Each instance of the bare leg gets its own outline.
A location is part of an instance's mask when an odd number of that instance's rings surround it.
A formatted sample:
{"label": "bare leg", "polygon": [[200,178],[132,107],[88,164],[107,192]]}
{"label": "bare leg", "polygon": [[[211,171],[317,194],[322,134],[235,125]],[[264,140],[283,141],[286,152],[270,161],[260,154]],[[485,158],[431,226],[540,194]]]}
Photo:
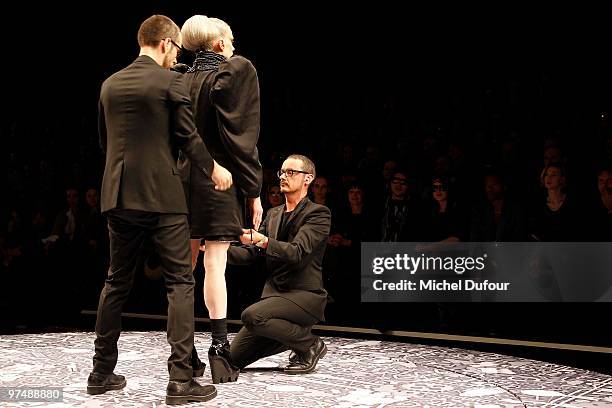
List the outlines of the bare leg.
{"label": "bare leg", "polygon": [[206,248],[204,256],[205,275],[204,286],[204,295],[205,303],[211,319],[222,319],[226,318],[227,312],[227,294],[225,274],[227,258],[228,242],[211,241],[206,240],[205,244]]}
{"label": "bare leg", "polygon": [[209,313],[211,325],[211,334],[213,341],[208,353],[212,379],[214,384],[237,381],[239,370],[231,364],[230,345],[227,339],[227,327],[226,323],[227,309],[227,292],[225,274],[229,242],[212,241],[206,240],[205,244],[204,263],[205,269],[204,292],[205,303]]}

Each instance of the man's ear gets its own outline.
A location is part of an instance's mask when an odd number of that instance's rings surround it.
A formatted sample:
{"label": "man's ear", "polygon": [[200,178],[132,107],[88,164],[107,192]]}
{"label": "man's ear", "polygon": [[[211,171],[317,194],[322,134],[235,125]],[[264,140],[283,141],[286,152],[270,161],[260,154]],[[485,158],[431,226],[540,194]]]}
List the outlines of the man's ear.
{"label": "man's ear", "polygon": [[315,177],[311,174],[307,174],[305,177],[305,181],[304,179],[305,184],[309,185],[313,182],[314,178]]}
{"label": "man's ear", "polygon": [[162,39],[160,51],[164,54],[165,54],[169,51],[170,45],[169,39],[164,39],[163,41]]}

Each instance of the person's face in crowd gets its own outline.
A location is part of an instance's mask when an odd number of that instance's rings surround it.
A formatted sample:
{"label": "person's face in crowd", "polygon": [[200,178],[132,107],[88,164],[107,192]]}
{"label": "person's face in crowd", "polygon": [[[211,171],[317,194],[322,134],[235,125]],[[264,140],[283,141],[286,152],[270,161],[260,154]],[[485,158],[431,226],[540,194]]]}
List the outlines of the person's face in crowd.
{"label": "person's face in crowd", "polygon": [[485,178],[485,193],[488,200],[491,201],[499,200],[503,198],[503,186],[499,178],[495,176],[490,175]]}
{"label": "person's face in crowd", "polygon": [[77,190],[75,189],[68,189],[66,193],[67,204],[71,207],[75,207],[78,205],[79,199],[79,195]]}
{"label": "person's face in crowd", "polygon": [[271,206],[274,207],[278,206],[282,204],[281,194],[281,190],[279,186],[272,186],[268,188],[268,201]]}
{"label": "person's face in crowd", "polygon": [[164,57],[162,66],[165,68],[170,68],[177,63],[178,57],[180,55],[180,51],[179,47],[182,47],[182,38],[179,32],[178,40],[174,42],[170,42],[170,46]]}
{"label": "person's face in crowd", "polygon": [[224,56],[228,59],[232,57],[234,53],[235,49],[234,44],[234,38],[233,34],[231,30],[227,32],[221,37],[220,42],[220,48],[222,43],[223,44],[222,48],[221,53]]}
{"label": "person's face in crowd", "polygon": [[98,193],[96,189],[92,188],[91,188],[87,190],[86,195],[86,201],[89,207],[94,208],[96,208],[98,204]]}
{"label": "person's face in crowd", "polygon": [[406,175],[400,173],[396,173],[392,175],[391,184],[391,188],[392,198],[398,200],[402,200],[406,197],[408,190],[408,181]]}
{"label": "person's face in crowd", "polygon": [[546,169],[543,179],[544,185],[546,189],[557,189],[563,187],[565,184],[565,177],[561,173],[560,169],[554,167],[550,167]]}
{"label": "person's face in crowd", "polygon": [[397,162],[391,160],[384,162],[383,169],[383,176],[385,181],[389,181],[394,172],[397,168]]}
{"label": "person's face in crowd", "polygon": [[549,147],[545,149],[544,154],[543,161],[544,159],[544,165],[547,166],[551,164],[552,163],[557,163],[561,162],[562,157],[561,154],[561,150],[557,147]]}
{"label": "person's face in crowd", "polygon": [[306,181],[306,177],[312,177],[312,175],[308,175],[303,173],[295,173],[291,176],[287,174],[287,170],[293,170],[304,171],[302,160],[290,158],[283,162],[281,169],[282,173],[280,177],[280,191],[285,194],[297,192],[303,188]]}
{"label": "person's face in crowd", "polygon": [[362,189],[358,187],[354,186],[349,189],[347,193],[348,197],[349,204],[352,205],[362,205],[363,203],[363,197],[364,193]]}
{"label": "person's face in crowd", "polygon": [[440,180],[435,180],[432,184],[432,192],[434,200],[438,202],[443,201],[447,201],[448,199],[448,191],[447,186],[443,184]]}
{"label": "person's face in crowd", "polygon": [[606,188],[607,181],[612,175],[606,170],[602,171],[598,174],[598,189],[599,193],[603,196],[605,192]]}
{"label": "person's face in crowd", "polygon": [[606,192],[605,194],[607,206],[608,208],[612,208],[612,177],[610,177],[607,179],[606,186]]}
{"label": "person's face in crowd", "polygon": [[327,195],[328,191],[328,181],[323,177],[318,177],[313,181],[312,186],[312,191],[315,198],[320,199],[325,199]]}

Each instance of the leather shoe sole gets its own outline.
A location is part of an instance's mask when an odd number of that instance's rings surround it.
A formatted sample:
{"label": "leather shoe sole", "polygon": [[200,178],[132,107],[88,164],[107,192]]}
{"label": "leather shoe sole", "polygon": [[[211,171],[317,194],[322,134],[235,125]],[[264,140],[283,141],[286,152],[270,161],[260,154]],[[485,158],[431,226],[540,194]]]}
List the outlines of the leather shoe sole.
{"label": "leather shoe sole", "polygon": [[92,395],[97,395],[105,393],[106,391],[117,390],[121,389],[125,387],[127,383],[128,382],[124,379],[121,383],[117,384],[97,385],[88,385],[87,388],[87,394]]}
{"label": "leather shoe sole", "polygon": [[209,394],[203,395],[196,395],[174,396],[166,396],[165,403],[168,405],[177,405],[186,404],[192,402],[203,402],[211,400],[217,396],[217,390],[213,389]]}

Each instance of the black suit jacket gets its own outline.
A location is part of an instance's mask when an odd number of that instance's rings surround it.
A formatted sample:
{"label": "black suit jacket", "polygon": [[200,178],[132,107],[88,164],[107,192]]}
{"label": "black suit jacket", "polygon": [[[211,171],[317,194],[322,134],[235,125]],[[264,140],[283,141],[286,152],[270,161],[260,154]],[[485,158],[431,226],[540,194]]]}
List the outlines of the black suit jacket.
{"label": "black suit jacket", "polygon": [[213,160],[198,134],[194,122],[189,92],[180,73],[161,67],[152,58],[143,55],[138,57],[132,64],[111,76],[102,84],[99,105],[99,128],[101,148],[107,155],[101,195],[101,210],[105,212],[115,208],[132,209],[160,213],[187,213],[187,206],[177,163],[179,149],[185,153],[201,170],[210,176],[213,168]]}
{"label": "black suit jacket", "polygon": [[269,237],[268,248],[264,251],[255,246],[247,247],[230,247],[228,254],[228,264],[249,264],[261,256],[265,256],[267,269],[270,274],[264,286],[261,298],[276,296],[282,297],[294,302],[319,320],[324,320],[324,310],[326,303],[327,293],[323,287],[322,270],[322,262],[329,236],[331,221],[331,212],[327,207],[311,202],[306,196],[297,206],[287,222],[284,230],[280,230],[281,219],[285,209],[285,204],[269,210],[259,230],[263,234]]}

